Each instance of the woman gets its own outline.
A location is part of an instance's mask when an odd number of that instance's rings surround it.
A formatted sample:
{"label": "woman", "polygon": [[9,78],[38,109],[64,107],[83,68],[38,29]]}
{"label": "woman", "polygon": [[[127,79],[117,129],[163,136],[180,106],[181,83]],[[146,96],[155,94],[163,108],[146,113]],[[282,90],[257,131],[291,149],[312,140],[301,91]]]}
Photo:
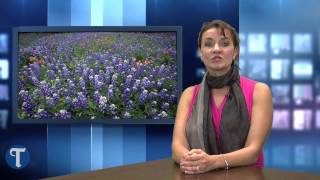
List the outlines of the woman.
{"label": "woman", "polygon": [[220,168],[228,169],[232,167],[250,165],[255,165],[258,167],[263,167],[263,158],[262,151],[263,145],[272,126],[272,112],[273,112],[271,91],[267,85],[263,83],[251,80],[239,75],[239,69],[236,63],[239,55],[239,38],[234,28],[225,22],[217,19],[203,25],[198,38],[198,46],[201,56],[201,60],[205,66],[207,71],[202,81],[199,85],[189,87],[185,89],[182,95],[178,106],[173,136],[172,151],[172,157],[174,161],[180,164],[181,171],[190,174],[194,174],[201,173]]}

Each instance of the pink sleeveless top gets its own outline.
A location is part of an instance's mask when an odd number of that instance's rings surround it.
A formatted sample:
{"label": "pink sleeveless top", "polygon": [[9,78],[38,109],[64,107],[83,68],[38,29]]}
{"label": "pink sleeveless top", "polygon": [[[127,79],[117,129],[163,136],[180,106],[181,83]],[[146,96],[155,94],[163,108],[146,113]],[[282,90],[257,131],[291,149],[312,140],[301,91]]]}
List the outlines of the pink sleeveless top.
{"label": "pink sleeveless top", "polygon": [[[244,95],[246,104],[247,106],[249,116],[249,120],[251,120],[252,109],[253,101],[253,93],[255,85],[256,82],[245,77],[241,76],[240,77],[240,86]],[[212,114],[213,123],[215,127],[216,131],[215,131],[217,139],[217,142],[219,142],[220,132],[220,124],[222,112],[227,99],[226,95],[221,103],[219,108],[217,108],[212,96],[211,100]],[[196,85],[193,92],[192,100],[191,104],[189,108],[189,117],[192,112],[193,105],[194,105],[199,88],[199,85]],[[256,161],[255,166],[260,168],[264,167],[264,159],[263,152],[261,151],[258,158],[257,163]]]}

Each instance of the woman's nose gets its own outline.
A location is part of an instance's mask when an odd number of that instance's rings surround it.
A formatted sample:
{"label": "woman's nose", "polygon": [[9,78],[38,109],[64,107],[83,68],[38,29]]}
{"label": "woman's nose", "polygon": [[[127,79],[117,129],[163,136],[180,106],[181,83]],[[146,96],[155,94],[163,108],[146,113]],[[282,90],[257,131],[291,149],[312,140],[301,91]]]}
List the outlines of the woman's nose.
{"label": "woman's nose", "polygon": [[214,53],[215,52],[220,52],[221,50],[221,46],[220,48],[219,43],[215,43],[212,49]]}

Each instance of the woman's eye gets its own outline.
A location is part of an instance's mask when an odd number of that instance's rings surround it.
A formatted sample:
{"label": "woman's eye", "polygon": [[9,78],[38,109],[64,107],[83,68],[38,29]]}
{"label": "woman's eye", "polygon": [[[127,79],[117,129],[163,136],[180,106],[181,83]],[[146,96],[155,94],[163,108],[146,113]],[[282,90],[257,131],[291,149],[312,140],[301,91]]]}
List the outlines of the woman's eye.
{"label": "woman's eye", "polygon": [[226,47],[230,45],[230,42],[228,41],[223,41],[219,43],[221,47]]}
{"label": "woman's eye", "polygon": [[214,44],[210,42],[206,42],[205,45],[207,47],[212,47],[213,45]]}

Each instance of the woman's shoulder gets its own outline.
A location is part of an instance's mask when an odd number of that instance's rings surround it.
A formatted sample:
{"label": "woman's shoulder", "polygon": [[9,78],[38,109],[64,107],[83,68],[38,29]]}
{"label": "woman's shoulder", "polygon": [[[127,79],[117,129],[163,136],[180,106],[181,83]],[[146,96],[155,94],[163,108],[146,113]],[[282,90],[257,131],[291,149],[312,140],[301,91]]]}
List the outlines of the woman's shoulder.
{"label": "woman's shoulder", "polygon": [[270,91],[270,90],[269,86],[265,83],[257,81],[254,80],[244,76],[241,76],[241,82],[246,85],[250,84],[254,86],[254,91],[258,93],[258,94],[262,93],[266,93],[266,92]]}
{"label": "woman's shoulder", "polygon": [[188,97],[192,97],[192,95],[197,85],[193,85],[195,86],[190,86],[185,89],[182,94],[182,96]]}
{"label": "woman's shoulder", "polygon": [[185,103],[190,103],[192,100],[195,88],[198,86],[196,85],[192,86],[190,86],[185,89],[182,94],[180,98],[180,101],[187,102]]}
{"label": "woman's shoulder", "polygon": [[253,93],[254,99],[261,99],[268,98],[272,98],[272,93],[270,88],[266,83],[260,82],[257,81],[255,84],[254,91],[254,95]]}

